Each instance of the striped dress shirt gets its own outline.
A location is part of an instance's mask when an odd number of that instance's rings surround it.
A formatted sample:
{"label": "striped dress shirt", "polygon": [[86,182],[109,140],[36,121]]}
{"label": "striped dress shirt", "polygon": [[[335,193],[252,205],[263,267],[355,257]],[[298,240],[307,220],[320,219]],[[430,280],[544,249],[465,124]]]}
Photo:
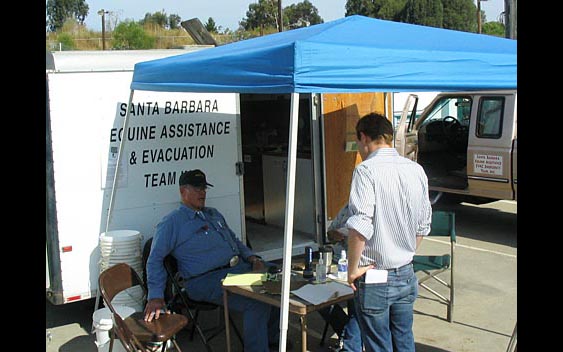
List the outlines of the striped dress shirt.
{"label": "striped dress shirt", "polygon": [[359,265],[364,266],[374,264],[376,269],[387,269],[398,268],[411,262],[416,250],[416,236],[426,236],[430,231],[432,208],[429,200],[427,175],[419,164],[401,156],[394,148],[380,148],[373,152],[361,163],[357,165],[353,173],[349,202],[349,212],[350,217],[346,222],[346,227],[356,229],[366,240],[365,246],[360,258]]}

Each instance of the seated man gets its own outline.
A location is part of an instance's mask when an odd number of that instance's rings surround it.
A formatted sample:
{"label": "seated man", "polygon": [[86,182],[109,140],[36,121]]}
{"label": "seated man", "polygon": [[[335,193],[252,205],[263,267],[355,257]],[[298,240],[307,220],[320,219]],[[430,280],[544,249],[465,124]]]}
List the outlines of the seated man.
{"label": "seated man", "polygon": [[[234,232],[228,227],[224,218],[215,208],[205,207],[207,186],[213,187],[207,182],[205,174],[200,170],[193,170],[180,174],[179,183],[181,197],[181,205],[163,218],[157,226],[147,264],[148,301],[145,310],[145,321],[157,319],[165,307],[164,294],[167,275],[163,262],[165,257],[169,254],[176,258],[182,283],[187,289],[191,298],[198,301],[205,301],[223,305],[223,293],[220,281],[229,273],[240,273],[263,270],[265,266],[261,258],[257,256],[235,236]],[[243,313],[243,337],[246,351],[255,351],[264,352],[269,350],[269,343],[274,344],[279,341],[279,309],[261,302],[237,295],[229,295],[229,308]]]}

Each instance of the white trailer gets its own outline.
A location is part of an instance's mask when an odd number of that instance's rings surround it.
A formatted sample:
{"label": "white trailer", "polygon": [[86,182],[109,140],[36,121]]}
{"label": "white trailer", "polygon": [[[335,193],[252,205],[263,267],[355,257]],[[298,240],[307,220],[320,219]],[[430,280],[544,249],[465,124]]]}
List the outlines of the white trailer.
{"label": "white trailer", "polygon": [[[46,52],[46,120],[47,124],[46,139],[47,162],[46,181],[46,296],[53,304],[61,304],[85,299],[96,296],[99,253],[98,244],[100,234],[107,230],[102,207],[107,201],[106,169],[112,128],[116,119],[116,113],[119,102],[127,103],[134,64],[138,62],[204,49],[210,46],[192,46],[185,49],[163,50]],[[151,230],[143,225],[149,221],[133,222],[129,219],[115,226],[142,231]]]}

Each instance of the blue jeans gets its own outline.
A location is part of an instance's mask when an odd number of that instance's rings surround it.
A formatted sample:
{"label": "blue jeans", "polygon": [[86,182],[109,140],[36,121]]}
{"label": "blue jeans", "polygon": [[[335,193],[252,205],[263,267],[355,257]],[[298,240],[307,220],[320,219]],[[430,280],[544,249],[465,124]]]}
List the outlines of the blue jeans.
{"label": "blue jeans", "polygon": [[347,351],[352,352],[361,352],[363,349],[361,333],[358,321],[357,316],[354,300],[351,299],[347,301],[347,308],[348,312],[349,320],[346,324],[343,329],[341,338],[342,344],[341,352]]}
{"label": "blue jeans", "polygon": [[365,284],[365,275],[354,282],[357,288],[354,297],[358,319],[362,333],[362,338],[367,352],[415,352],[414,336],[412,331],[413,319],[413,306],[418,293],[418,282],[411,263],[400,268],[388,270],[388,279],[386,283]]}

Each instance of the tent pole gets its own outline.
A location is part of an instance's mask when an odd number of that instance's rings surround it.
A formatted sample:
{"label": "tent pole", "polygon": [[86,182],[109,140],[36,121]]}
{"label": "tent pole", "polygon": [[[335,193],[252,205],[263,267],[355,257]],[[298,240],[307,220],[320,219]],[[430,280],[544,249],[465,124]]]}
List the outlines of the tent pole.
{"label": "tent pole", "polygon": [[[121,158],[123,142],[126,139],[122,136],[126,136],[126,130],[128,125],[129,117],[129,110],[130,112],[129,106],[131,106],[132,101],[134,92],[135,91],[131,90],[127,108],[128,106],[123,126],[123,132],[119,147],[118,154],[117,162],[114,175],[109,204],[108,211],[106,219],[106,223],[105,232],[107,232],[109,227],[110,217],[111,219],[111,213],[113,209],[113,203],[116,186],[116,182]],[[99,309],[99,301],[100,303],[99,296],[99,287],[96,291],[95,310]]]}
{"label": "tent pole", "polygon": [[[113,181],[110,198],[109,206],[107,215],[105,232],[107,232],[109,228],[109,225],[113,209],[114,199],[116,188],[117,183],[117,179],[119,168],[121,162],[123,145],[127,135],[127,130],[129,122],[130,111],[130,107],[132,103],[134,92],[134,90],[131,90],[127,107],[127,109],[123,125],[123,130],[122,135],[119,146],[117,161]],[[118,133],[119,136],[119,130]]]}
{"label": "tent pole", "polygon": [[294,196],[295,184],[296,162],[297,136],[298,130],[299,93],[291,93],[290,124],[288,152],[286,195],[284,235],[282,288],[281,297],[280,324],[280,332],[279,351],[282,352],[286,351],[286,341],[288,325],[289,305],[289,298],[291,271],[292,247],[293,224],[294,210]]}

